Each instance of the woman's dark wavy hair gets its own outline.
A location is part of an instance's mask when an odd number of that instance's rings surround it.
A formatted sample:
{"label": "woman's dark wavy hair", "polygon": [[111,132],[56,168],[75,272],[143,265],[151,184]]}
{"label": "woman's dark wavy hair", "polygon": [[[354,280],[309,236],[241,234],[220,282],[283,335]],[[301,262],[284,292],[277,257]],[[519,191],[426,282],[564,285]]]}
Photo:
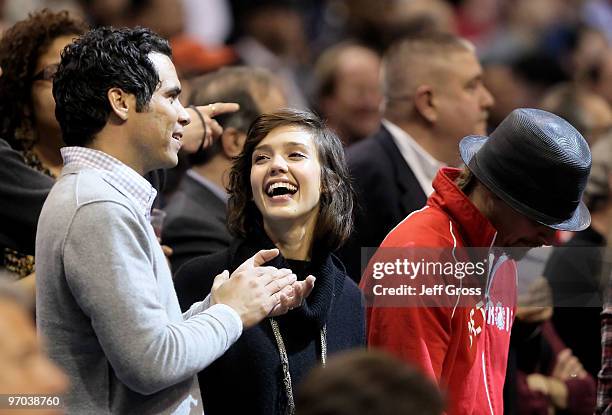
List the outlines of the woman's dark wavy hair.
{"label": "woman's dark wavy hair", "polygon": [[105,125],[111,112],[111,107],[107,97],[108,90],[115,87],[136,96],[136,111],[145,111],[159,83],[159,76],[148,54],[154,52],[171,57],[171,49],[168,42],[147,28],[121,28],[101,27],[89,31],[64,49],[59,67],[53,83],[53,93],[56,103],[56,117],[62,130],[64,142],[69,145],[83,146],[88,144]]}
{"label": "woman's dark wavy hair", "polygon": [[245,238],[258,229],[263,229],[262,216],[254,203],[250,180],[253,153],[257,145],[274,129],[289,125],[298,127],[310,133],[313,139],[321,167],[321,190],[319,214],[315,230],[314,241],[331,251],[337,250],[350,236],[353,226],[354,193],[345,159],[343,146],[337,135],[329,129],[319,117],[312,112],[293,109],[283,109],[272,113],[260,115],[250,126],[242,153],[235,159],[230,173],[228,213],[228,226],[231,233],[236,236]]}
{"label": "woman's dark wavy hair", "polygon": [[[68,35],[80,35],[88,29],[86,24],[69,16],[68,12],[64,11],[55,13],[45,9],[39,12],[30,14],[28,18],[17,23],[6,31],[0,38],[0,63],[3,73],[0,77],[0,137],[9,141],[14,148],[24,149],[25,144],[16,139],[16,130],[23,128],[31,128],[32,123],[31,104],[31,89],[39,56],[43,53],[56,38]],[[26,116],[29,110],[30,116]]]}

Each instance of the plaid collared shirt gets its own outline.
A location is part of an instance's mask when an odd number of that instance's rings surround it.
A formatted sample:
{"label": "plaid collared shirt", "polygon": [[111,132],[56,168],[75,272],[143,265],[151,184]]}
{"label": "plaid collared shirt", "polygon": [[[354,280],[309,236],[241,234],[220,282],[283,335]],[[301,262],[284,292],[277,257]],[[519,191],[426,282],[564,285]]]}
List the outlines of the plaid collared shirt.
{"label": "plaid collared shirt", "polygon": [[115,158],[103,152],[85,147],[78,147],[74,146],[61,148],[61,152],[65,167],[74,164],[95,169],[102,170],[105,177],[112,184],[124,190],[126,195],[132,199],[140,209],[147,219],[149,218],[153,202],[155,199],[157,192],[148,181],[134,170]]}
{"label": "plaid collared shirt", "polygon": [[598,376],[597,405],[596,414],[612,415],[612,274],[608,278],[608,284],[604,309],[602,313],[602,366]]}

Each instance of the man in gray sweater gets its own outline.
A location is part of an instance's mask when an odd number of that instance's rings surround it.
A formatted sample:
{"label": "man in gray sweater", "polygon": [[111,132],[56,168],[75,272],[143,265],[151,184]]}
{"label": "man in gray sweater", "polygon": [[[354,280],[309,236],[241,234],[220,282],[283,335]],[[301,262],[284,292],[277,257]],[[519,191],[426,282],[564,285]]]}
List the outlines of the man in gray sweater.
{"label": "man in gray sweater", "polygon": [[210,296],[181,315],[168,265],[148,219],[156,191],[142,176],[151,170],[175,166],[184,128],[191,120],[179,101],[180,85],[172,62],[169,44],[147,29],[123,29],[101,28],[87,33],[65,49],[53,85],[57,116],[67,147],[63,148],[64,170],[51,191],[41,213],[36,243],[37,261],[37,320],[40,332],[48,339],[49,354],[69,375],[72,387],[66,399],[68,413],[202,414],[202,405],[195,374],[223,354],[242,332],[271,313],[276,316],[299,304],[311,291],[313,285],[297,281],[291,271],[261,266],[278,254],[277,250],[262,251],[245,262],[230,278],[226,271],[217,277]]}

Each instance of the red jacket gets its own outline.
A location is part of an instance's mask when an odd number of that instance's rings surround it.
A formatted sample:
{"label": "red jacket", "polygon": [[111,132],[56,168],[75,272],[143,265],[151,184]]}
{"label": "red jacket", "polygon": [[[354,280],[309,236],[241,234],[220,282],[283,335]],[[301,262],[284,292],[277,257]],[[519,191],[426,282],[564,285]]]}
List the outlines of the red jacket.
{"label": "red jacket", "polygon": [[[368,341],[369,347],[385,349],[407,362],[417,365],[446,392],[449,414],[503,414],[503,389],[511,328],[515,313],[517,276],[515,263],[504,256],[495,257],[489,256],[490,264],[484,276],[488,282],[476,306],[452,306],[452,301],[441,307],[392,307],[372,306],[367,309]],[[397,247],[491,247],[497,232],[491,224],[459,189],[454,182],[460,173],[458,169],[442,168],[433,182],[434,192],[424,208],[410,215],[387,235],[380,248]],[[371,296],[375,280],[367,269],[360,284],[367,298]]]}

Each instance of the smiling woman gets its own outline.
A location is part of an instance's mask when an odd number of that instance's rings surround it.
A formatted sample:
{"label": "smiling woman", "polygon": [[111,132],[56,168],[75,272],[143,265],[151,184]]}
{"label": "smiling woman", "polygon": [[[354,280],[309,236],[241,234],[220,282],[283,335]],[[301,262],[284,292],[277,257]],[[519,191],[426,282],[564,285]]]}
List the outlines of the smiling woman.
{"label": "smiling woman", "polygon": [[[348,237],[352,227],[353,194],[340,141],[317,116],[309,112],[288,109],[260,116],[249,129],[243,151],[235,161],[230,175],[228,225],[231,232],[237,237],[229,249],[209,256],[195,259],[181,268],[175,278],[175,286],[183,310],[210,292],[212,280],[204,277],[225,269],[234,270],[250,253],[266,247],[277,247],[282,254],[268,264],[281,268],[290,268],[300,278],[315,282],[312,291],[301,306],[278,318],[269,318],[243,333],[242,337],[219,359],[200,374],[206,414],[239,413],[266,414],[295,413],[293,391],[310,369],[325,362],[328,354],[364,345],[365,337],[363,302],[357,286],[347,277],[342,264],[333,254]],[[241,399],[235,399],[234,390],[241,390]]]}
{"label": "smiling woman", "polygon": [[[311,212],[317,219],[311,237],[330,251],[335,251],[346,241],[353,227],[353,191],[345,161],[344,151],[337,136],[329,130],[317,116],[311,113],[294,110],[286,110],[262,115],[249,129],[243,152],[235,162],[230,175],[230,208],[228,214],[228,227],[233,234],[244,238],[256,228],[275,225],[277,221],[264,221],[264,215],[273,215],[283,210],[270,210],[262,193],[263,188],[253,183],[264,174],[268,174],[266,184],[282,183],[284,178],[292,178],[293,182],[287,182],[299,188],[291,198],[294,203],[288,205],[303,212],[316,199],[316,212]],[[304,189],[300,190],[298,178],[302,178]],[[291,170],[288,174],[283,170]]]}

